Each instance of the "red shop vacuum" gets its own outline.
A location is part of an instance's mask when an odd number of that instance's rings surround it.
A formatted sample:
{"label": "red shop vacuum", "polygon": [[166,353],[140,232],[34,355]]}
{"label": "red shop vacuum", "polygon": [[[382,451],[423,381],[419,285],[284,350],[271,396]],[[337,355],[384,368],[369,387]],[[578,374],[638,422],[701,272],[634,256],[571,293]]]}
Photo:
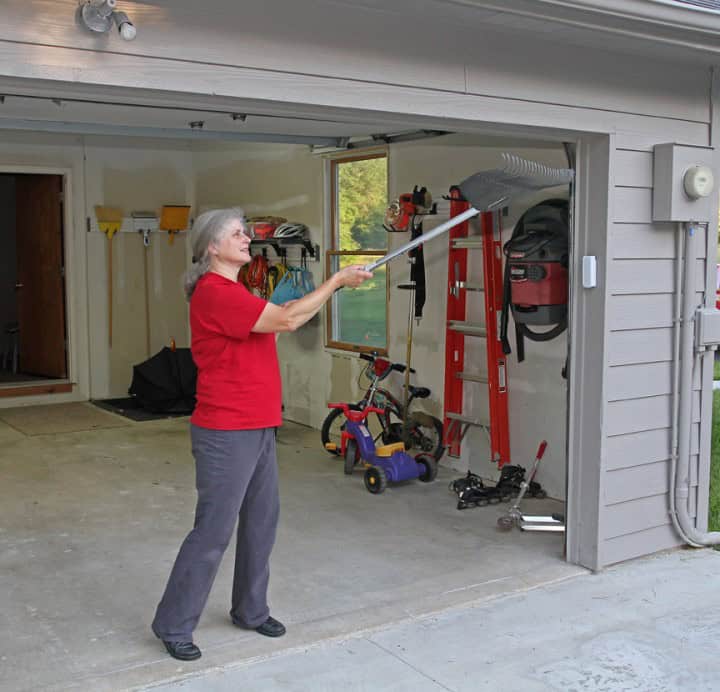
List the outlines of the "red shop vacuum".
{"label": "red shop vacuum", "polygon": [[[520,363],[525,359],[524,338],[539,342],[554,339],[567,328],[568,280],[568,238],[569,234],[568,213],[568,201],[563,199],[549,199],[534,206],[525,212],[516,225],[511,238],[503,247],[506,258],[503,307],[501,318],[501,337],[504,354],[510,354],[511,350],[507,335],[509,315],[511,312],[515,323],[517,358]],[[549,330],[535,331],[538,326],[551,326]]]}

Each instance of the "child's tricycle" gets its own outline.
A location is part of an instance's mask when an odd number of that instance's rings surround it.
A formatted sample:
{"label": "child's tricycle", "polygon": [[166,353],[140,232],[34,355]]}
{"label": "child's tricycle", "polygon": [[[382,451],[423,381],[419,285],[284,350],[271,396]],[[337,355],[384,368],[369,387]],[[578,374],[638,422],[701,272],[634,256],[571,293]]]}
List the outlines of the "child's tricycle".
{"label": "child's tricycle", "polygon": [[365,466],[364,482],[368,491],[374,495],[384,492],[388,482],[395,482],[417,478],[423,482],[433,481],[437,474],[437,461],[431,454],[421,453],[413,457],[406,452],[403,441],[378,447],[366,425],[367,416],[371,413],[385,414],[385,410],[372,406],[367,406],[361,410],[355,410],[346,403],[341,404],[328,404],[328,408],[342,408],[346,421],[341,437],[341,454],[344,459],[346,473],[350,474],[356,464],[361,463]]}

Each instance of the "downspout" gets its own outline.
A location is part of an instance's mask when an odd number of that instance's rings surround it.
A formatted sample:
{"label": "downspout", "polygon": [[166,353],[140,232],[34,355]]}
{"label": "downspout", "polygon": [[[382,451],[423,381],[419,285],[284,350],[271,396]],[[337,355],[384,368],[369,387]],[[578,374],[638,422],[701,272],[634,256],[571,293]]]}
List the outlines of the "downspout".
{"label": "downspout", "polygon": [[[696,548],[720,543],[720,532],[701,533],[695,527],[688,508],[691,448],[693,374],[698,361],[695,351],[694,335],[696,304],[695,290],[696,276],[697,237],[703,226],[693,223],[679,224],[678,237],[685,236],[685,250],[683,262],[682,291],[682,311],[679,332],[677,321],[675,327],[674,356],[674,381],[673,406],[670,504],[672,521],[683,540]],[[679,282],[676,275],[676,290]],[[678,297],[676,293],[676,308],[678,303]],[[681,262],[679,253],[677,263]]]}

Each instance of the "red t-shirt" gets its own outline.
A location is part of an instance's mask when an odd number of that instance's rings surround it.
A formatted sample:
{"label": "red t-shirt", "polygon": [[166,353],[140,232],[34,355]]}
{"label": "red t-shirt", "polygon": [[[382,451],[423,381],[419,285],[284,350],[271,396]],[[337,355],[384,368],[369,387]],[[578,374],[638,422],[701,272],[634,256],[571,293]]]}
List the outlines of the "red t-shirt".
{"label": "red t-shirt", "polygon": [[281,382],[274,334],[263,334],[251,332],[267,302],[250,293],[242,283],[235,282],[213,272],[208,272],[198,281],[190,301],[191,350],[193,359],[198,368],[197,389],[197,404],[191,419],[192,423],[201,427],[222,430],[255,429],[279,426],[281,422]]}

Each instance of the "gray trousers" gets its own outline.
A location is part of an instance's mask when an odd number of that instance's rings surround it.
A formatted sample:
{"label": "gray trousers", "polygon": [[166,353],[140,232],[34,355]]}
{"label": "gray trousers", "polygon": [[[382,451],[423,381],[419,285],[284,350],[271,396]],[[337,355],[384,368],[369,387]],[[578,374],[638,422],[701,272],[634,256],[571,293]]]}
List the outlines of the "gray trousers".
{"label": "gray trousers", "polygon": [[232,431],[212,430],[191,425],[192,450],[196,463],[196,484],[198,496],[194,527],[182,544],[152,624],[153,631],[159,638],[169,641],[190,641],[206,602],[220,563],[237,521],[237,543],[230,615],[235,624],[252,629],[263,623],[269,615],[267,592],[269,577],[269,558],[275,539],[279,508],[276,455],[274,428]]}

